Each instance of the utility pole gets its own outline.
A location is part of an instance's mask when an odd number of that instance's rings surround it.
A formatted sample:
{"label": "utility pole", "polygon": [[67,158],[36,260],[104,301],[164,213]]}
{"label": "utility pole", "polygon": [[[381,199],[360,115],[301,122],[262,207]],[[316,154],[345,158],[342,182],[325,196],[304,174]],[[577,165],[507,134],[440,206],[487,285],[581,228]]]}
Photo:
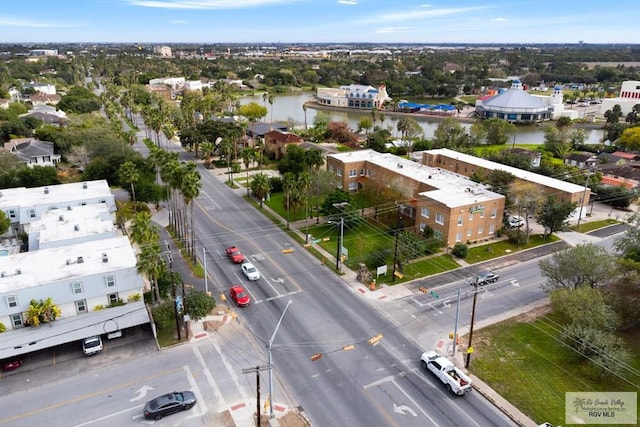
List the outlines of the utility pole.
{"label": "utility pole", "polygon": [[282,313],[274,331],[272,335],[267,344],[268,352],[269,379],[269,391],[270,395],[269,398],[270,414],[270,418],[274,418],[273,406],[274,402],[273,393],[273,384],[272,373],[273,369],[272,352],[272,346],[275,338],[284,316],[288,308],[293,301],[289,300]]}
{"label": "utility pole", "polygon": [[454,328],[453,345],[453,355],[455,358],[456,351],[457,337],[458,323],[459,317],[460,297],[461,291],[460,293],[460,288],[458,288],[457,295],[457,302],[456,309],[455,324]]}
{"label": "utility pole", "polygon": [[397,208],[397,220],[395,234],[395,239],[394,258],[393,265],[392,282],[395,282],[396,273],[396,269],[398,258],[398,237],[400,226],[400,209],[402,205],[396,202]]}
{"label": "utility pole", "polygon": [[260,406],[260,377],[259,372],[264,370],[271,369],[271,365],[267,366],[257,366],[254,368],[250,368],[242,369],[242,374],[256,373],[256,384],[257,390],[256,388],[257,396],[257,413],[256,411],[257,421],[256,426],[260,427],[260,419],[261,415]]}
{"label": "utility pole", "polygon": [[339,235],[337,252],[336,257],[336,270],[338,270],[338,272],[341,272],[341,266],[340,262],[341,258],[341,250],[343,243],[344,218],[342,216],[340,219],[340,224]]}
{"label": "utility pole", "polygon": [[204,277],[204,281],[205,291],[206,295],[209,295],[207,277],[207,272],[206,253],[206,248],[202,247],[203,253],[203,257]]}
{"label": "utility pole", "polygon": [[465,365],[465,369],[469,367],[471,354],[472,350],[472,340],[476,307],[477,293],[478,286],[476,277],[476,282],[473,284],[474,288],[474,292],[472,308],[470,329],[468,345]]}
{"label": "utility pole", "polygon": [[583,194],[581,201],[580,207],[578,220],[577,223],[577,227],[579,227],[581,219],[584,204],[585,204],[586,193],[587,189],[588,182],[591,175],[591,171],[587,171]]}

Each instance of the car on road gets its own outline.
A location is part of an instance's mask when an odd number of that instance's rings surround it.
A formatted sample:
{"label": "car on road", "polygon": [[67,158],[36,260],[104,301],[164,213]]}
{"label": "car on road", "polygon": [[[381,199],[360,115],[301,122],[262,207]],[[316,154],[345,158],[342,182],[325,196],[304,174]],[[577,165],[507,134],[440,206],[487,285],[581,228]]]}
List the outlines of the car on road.
{"label": "car on road", "polygon": [[103,350],[103,346],[102,341],[100,336],[93,336],[84,339],[82,343],[83,353],[88,356],[96,354]]}
{"label": "car on road", "polygon": [[227,247],[226,250],[227,256],[231,259],[233,263],[238,264],[239,264],[245,261],[245,257],[240,251],[237,247],[233,246],[229,247]]}
{"label": "car on road", "polygon": [[248,280],[254,281],[260,279],[260,273],[258,270],[252,263],[246,262],[241,265],[241,270]]}
{"label": "car on road", "polygon": [[491,283],[497,282],[499,279],[499,274],[491,271],[486,271],[477,275],[471,283],[471,285],[477,285],[482,286]]}
{"label": "car on road", "polygon": [[244,288],[238,285],[233,285],[230,290],[230,294],[232,299],[236,304],[236,305],[240,307],[247,306],[250,304],[250,297],[248,293],[244,289]]}
{"label": "car on road", "polygon": [[196,404],[196,398],[194,393],[190,391],[183,391],[179,392],[175,391],[157,397],[154,399],[146,402],[144,409],[144,417],[148,419],[153,419],[158,420],[165,416],[178,412],[190,409]]}
{"label": "car on road", "polygon": [[21,366],[22,366],[22,360],[20,359],[7,359],[9,360],[2,361],[1,366],[3,371],[11,371],[17,369]]}

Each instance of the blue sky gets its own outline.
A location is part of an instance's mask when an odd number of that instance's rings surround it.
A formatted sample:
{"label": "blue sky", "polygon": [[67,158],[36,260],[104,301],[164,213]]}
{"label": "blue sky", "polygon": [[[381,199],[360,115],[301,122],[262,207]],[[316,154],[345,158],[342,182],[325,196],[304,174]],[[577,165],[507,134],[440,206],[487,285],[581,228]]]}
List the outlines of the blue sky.
{"label": "blue sky", "polygon": [[0,12],[0,42],[131,42],[160,43],[183,42],[201,43],[344,42],[403,43],[576,43],[581,40],[587,43],[640,43],[640,32],[637,25],[640,7],[636,1],[624,0],[613,3],[603,1],[549,0],[476,1],[472,0],[425,1],[405,0],[23,0],[4,0]]}

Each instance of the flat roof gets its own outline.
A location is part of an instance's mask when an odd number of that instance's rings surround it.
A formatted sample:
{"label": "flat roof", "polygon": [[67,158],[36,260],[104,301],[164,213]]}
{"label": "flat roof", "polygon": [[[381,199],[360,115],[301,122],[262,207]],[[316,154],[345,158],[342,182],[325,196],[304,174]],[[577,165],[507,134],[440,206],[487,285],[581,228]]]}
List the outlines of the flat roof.
{"label": "flat roof", "polygon": [[[100,335],[151,322],[144,301],[137,302],[129,302],[122,306],[112,307],[80,315],[63,318],[44,324],[37,328],[28,327],[5,331],[0,334],[0,359],[3,359],[52,347],[70,342],[79,341],[91,336]],[[80,342],[78,349],[80,353]]]}
{"label": "flat roof", "polygon": [[101,234],[115,232],[115,228],[112,216],[106,204],[91,204],[93,205],[77,206],[66,209],[51,210],[43,213],[40,219],[29,224],[25,227],[28,233],[33,233],[38,232],[40,244],[77,238],[84,236],[93,236]]}
{"label": "flat roof", "polygon": [[537,184],[569,193],[583,193],[584,187],[582,186],[539,174],[505,165],[478,157],[472,156],[449,149],[442,148],[440,149],[425,150],[423,153],[427,153],[435,155],[441,155],[445,157],[462,161],[466,163],[473,164],[485,169],[492,170],[500,170],[511,173],[517,178]]}
{"label": "flat roof", "polygon": [[[127,268],[136,267],[137,261],[134,251],[127,236],[120,236],[111,238],[22,253],[0,257],[0,293],[5,293],[14,290],[27,288],[64,280],[70,280],[96,274],[106,273]],[[107,255],[108,262],[103,262],[103,254]]]}
{"label": "flat roof", "polygon": [[391,171],[396,174],[427,184],[438,189],[419,193],[422,195],[452,208],[504,198],[504,196],[488,190],[487,186],[471,181],[468,177],[438,168],[430,167],[414,161],[388,153],[379,153],[373,150],[368,149],[328,155],[347,163],[365,161]]}
{"label": "flat roof", "polygon": [[61,203],[103,197],[113,197],[106,180],[97,180],[93,181],[88,181],[47,186],[30,188],[22,187],[3,189],[0,192],[0,208],[18,206],[23,207],[41,205],[57,205]]}

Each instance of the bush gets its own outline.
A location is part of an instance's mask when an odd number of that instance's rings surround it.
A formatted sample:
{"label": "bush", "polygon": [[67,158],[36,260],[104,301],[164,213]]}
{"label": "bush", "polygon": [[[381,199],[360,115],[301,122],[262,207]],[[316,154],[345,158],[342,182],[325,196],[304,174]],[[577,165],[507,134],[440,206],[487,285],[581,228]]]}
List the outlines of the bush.
{"label": "bush", "polygon": [[461,242],[457,242],[452,249],[452,254],[457,257],[463,259],[467,257],[468,253],[468,249],[469,249],[467,244]]}
{"label": "bush", "polygon": [[104,309],[105,307],[104,305],[100,304],[95,306],[93,311],[100,311]]}
{"label": "bush", "polygon": [[127,299],[129,303],[130,302],[135,302],[140,301],[141,297],[142,298],[140,293],[134,293],[136,294],[129,295]]}
{"label": "bush", "polygon": [[5,332],[6,330],[6,325],[5,327],[4,323],[0,322],[0,333]]}

